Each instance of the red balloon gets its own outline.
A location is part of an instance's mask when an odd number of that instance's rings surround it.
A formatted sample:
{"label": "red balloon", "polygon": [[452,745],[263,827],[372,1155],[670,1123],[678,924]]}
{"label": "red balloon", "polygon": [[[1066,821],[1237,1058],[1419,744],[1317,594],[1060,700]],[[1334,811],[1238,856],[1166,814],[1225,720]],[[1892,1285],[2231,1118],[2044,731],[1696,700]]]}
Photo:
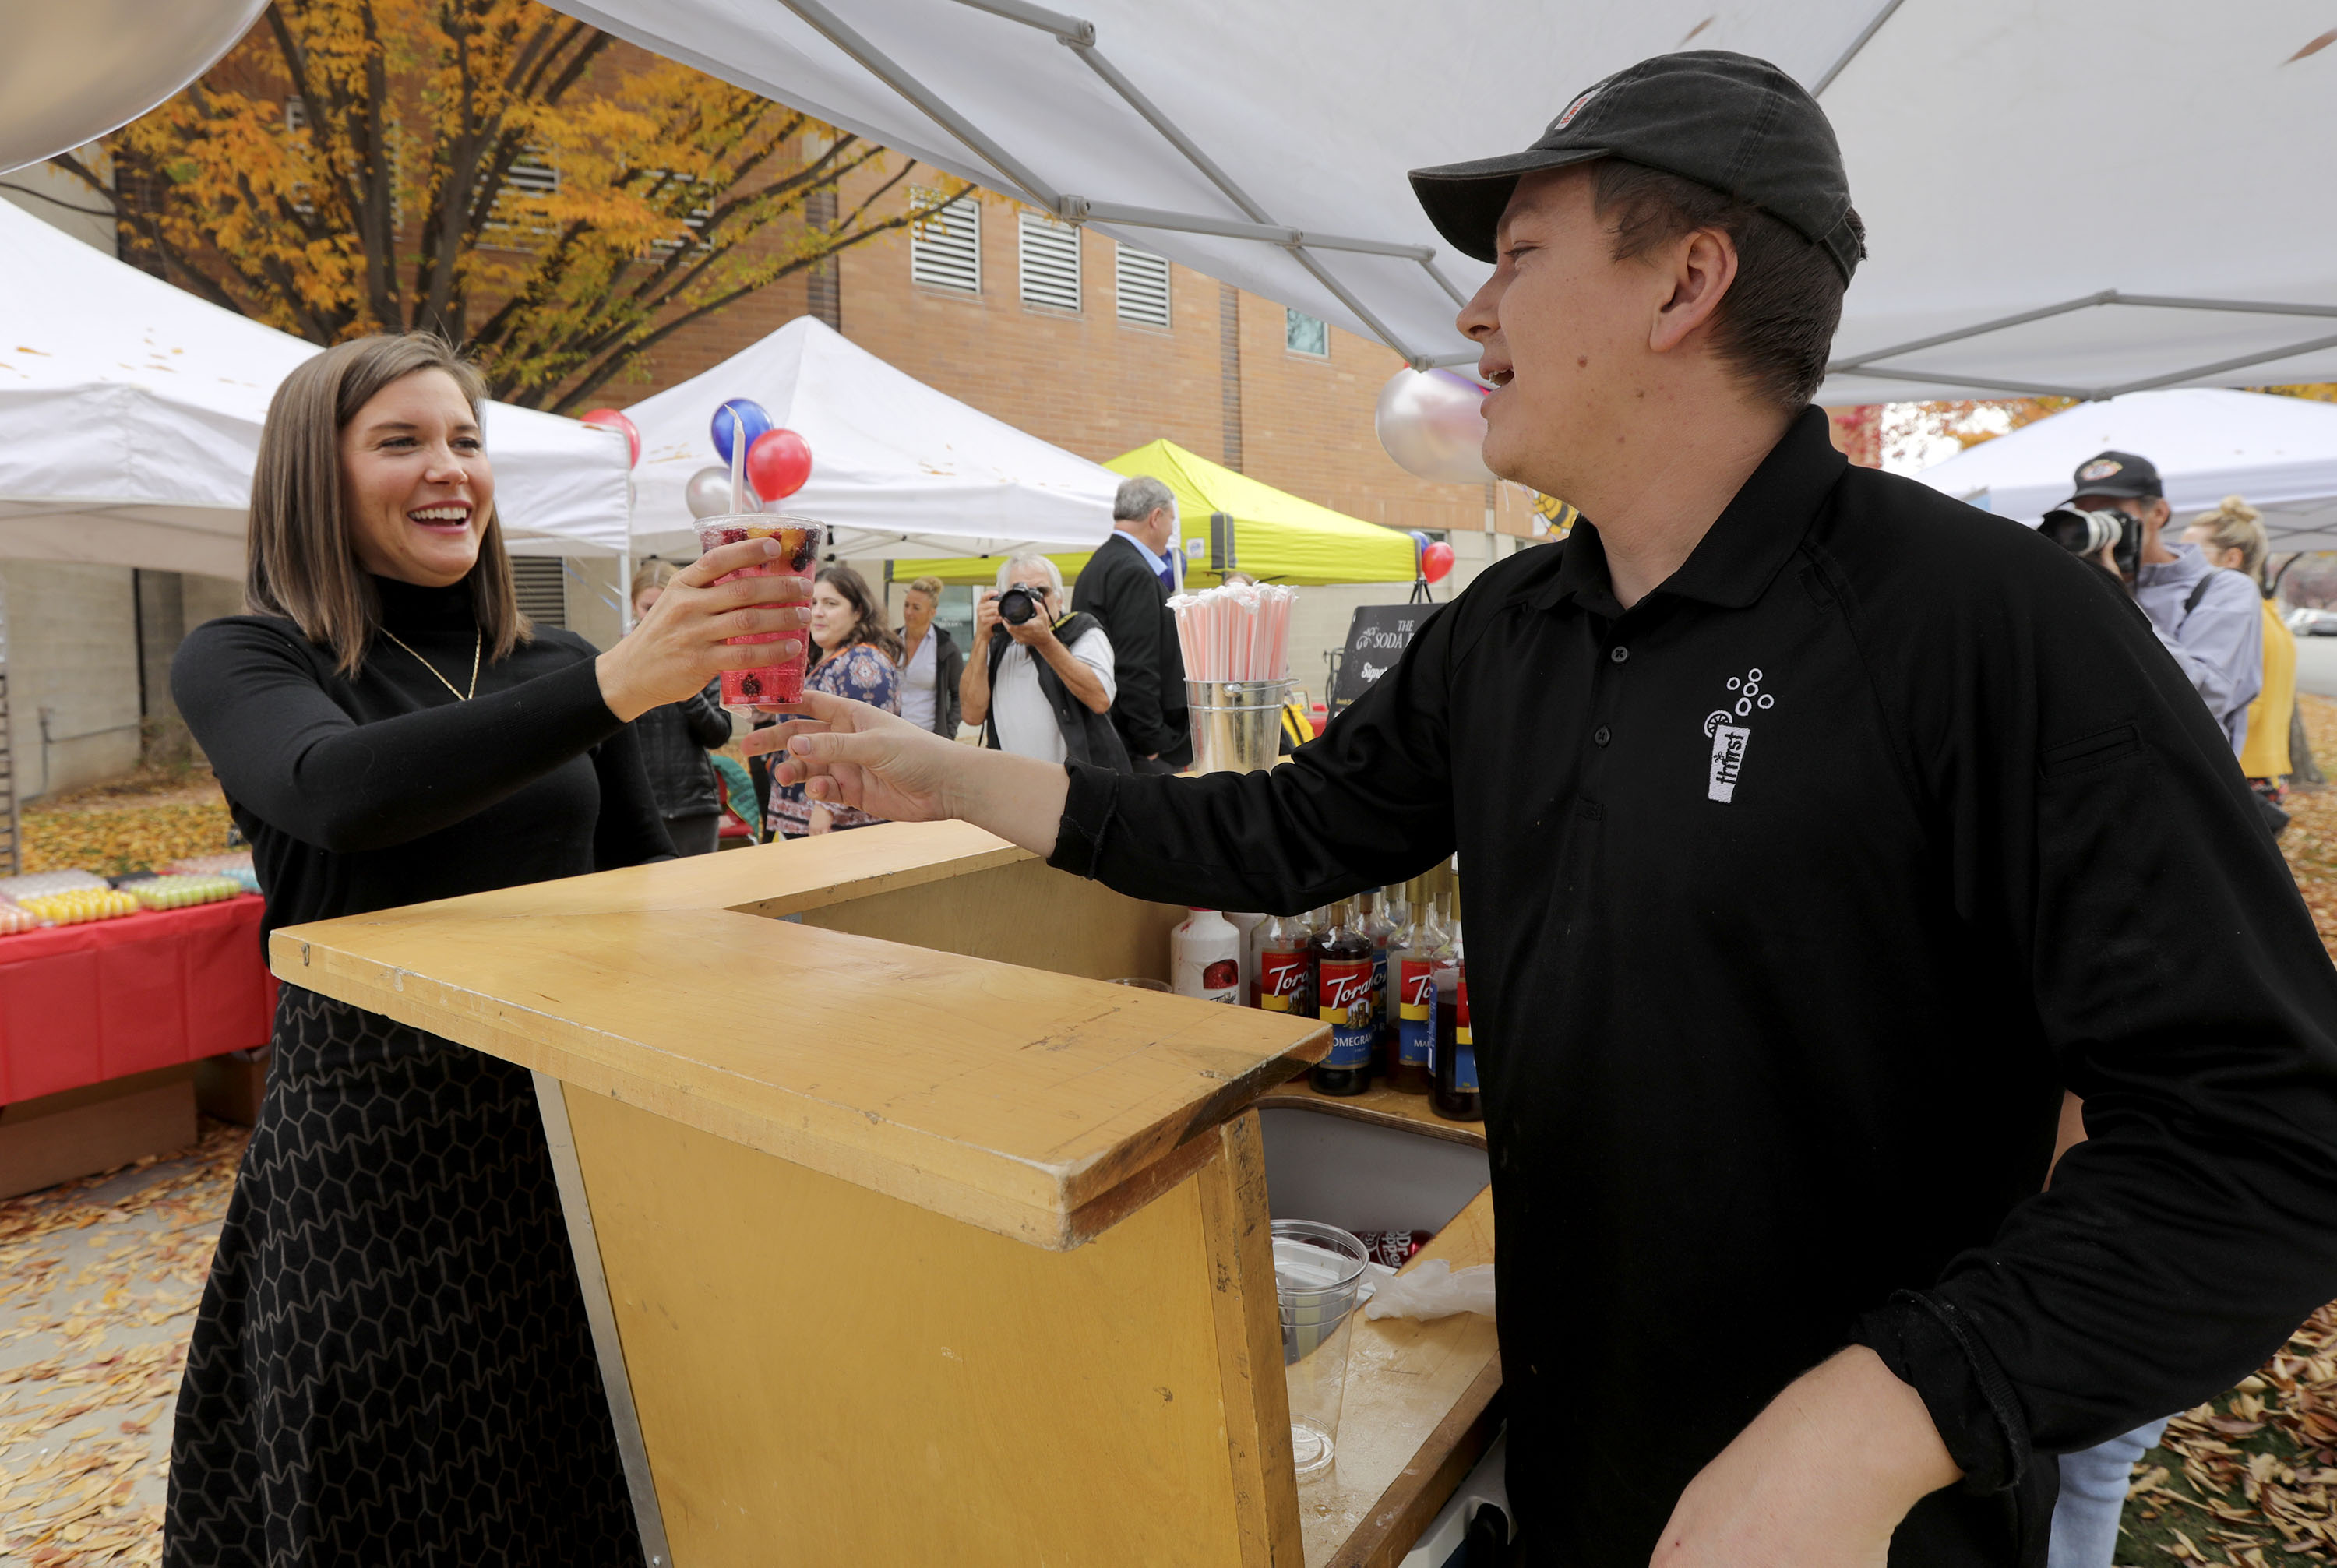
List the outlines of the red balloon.
{"label": "red balloon", "polygon": [[1454,553],[1450,544],[1440,541],[1432,543],[1421,553],[1421,568],[1423,576],[1430,583],[1441,582],[1450,572],[1454,563]]}
{"label": "red balloon", "polygon": [[628,416],[617,409],[604,407],[591,411],[582,416],[581,422],[586,425],[620,431],[625,436],[629,445],[629,466],[638,464],[641,450],[641,439],[637,427]]}
{"label": "red balloon", "polygon": [[797,492],[807,481],[813,466],[809,446],[799,434],[785,428],[774,428],[758,436],[749,447],[746,461],[746,476],[757,494],[766,502],[775,502]]}

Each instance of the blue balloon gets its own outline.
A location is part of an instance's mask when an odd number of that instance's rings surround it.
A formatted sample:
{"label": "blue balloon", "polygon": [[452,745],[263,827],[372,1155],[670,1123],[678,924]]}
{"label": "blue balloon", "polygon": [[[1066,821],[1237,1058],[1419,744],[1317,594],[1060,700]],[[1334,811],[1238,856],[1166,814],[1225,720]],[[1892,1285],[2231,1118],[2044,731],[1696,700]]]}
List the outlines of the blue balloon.
{"label": "blue balloon", "polygon": [[725,465],[732,463],[734,430],[741,426],[745,429],[747,446],[750,450],[755,440],[774,427],[771,416],[758,403],[748,398],[732,398],[721,405],[713,416],[711,426],[712,439],[718,454]]}
{"label": "blue balloon", "polygon": [[1408,532],[1415,545],[1416,556],[1426,549],[1432,541],[1425,533],[1418,530],[1413,530]]}

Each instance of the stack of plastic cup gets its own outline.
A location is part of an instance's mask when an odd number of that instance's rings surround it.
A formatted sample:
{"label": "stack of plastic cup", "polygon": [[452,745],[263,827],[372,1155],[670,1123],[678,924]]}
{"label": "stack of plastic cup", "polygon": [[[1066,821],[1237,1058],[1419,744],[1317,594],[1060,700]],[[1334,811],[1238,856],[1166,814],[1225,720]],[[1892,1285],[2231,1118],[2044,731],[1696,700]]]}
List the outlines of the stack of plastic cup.
{"label": "stack of plastic cup", "polygon": [[1353,1318],[1368,1255],[1362,1242],[1345,1230],[1308,1220],[1272,1221],[1272,1242],[1284,1350],[1295,1468],[1301,1479],[1319,1475],[1331,1467],[1343,1399]]}
{"label": "stack of plastic cup", "polygon": [[[826,525],[816,520],[784,514],[749,514],[701,518],[696,525],[701,551],[762,537],[778,539],[783,551],[766,564],[746,568],[717,581],[727,582],[740,576],[787,576],[808,579],[816,574],[826,537]],[[806,653],[800,652],[787,661],[721,671],[721,703],[728,708],[799,704],[807,666]],[[782,633],[761,633],[726,640],[735,645],[781,642]]]}

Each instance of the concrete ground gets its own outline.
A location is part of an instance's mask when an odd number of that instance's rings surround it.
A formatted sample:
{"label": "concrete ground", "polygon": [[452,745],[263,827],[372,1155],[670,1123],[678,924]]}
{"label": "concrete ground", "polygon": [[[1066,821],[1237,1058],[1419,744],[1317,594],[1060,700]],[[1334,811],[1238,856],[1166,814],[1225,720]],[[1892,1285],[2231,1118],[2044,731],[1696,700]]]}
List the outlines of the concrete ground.
{"label": "concrete ground", "polygon": [[172,1406],[193,1317],[246,1135],[245,1130],[207,1121],[201,1142],[183,1153],[0,1203],[0,1563],[34,1568],[84,1568],[158,1563]]}

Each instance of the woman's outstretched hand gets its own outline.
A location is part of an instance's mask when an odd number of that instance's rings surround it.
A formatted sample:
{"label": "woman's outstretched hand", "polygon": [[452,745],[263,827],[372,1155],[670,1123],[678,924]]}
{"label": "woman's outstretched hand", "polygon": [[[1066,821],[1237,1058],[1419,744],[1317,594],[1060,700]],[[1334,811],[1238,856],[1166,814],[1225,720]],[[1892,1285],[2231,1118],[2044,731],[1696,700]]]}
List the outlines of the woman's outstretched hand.
{"label": "woman's outstretched hand", "polygon": [[[766,564],[782,552],[777,539],[751,539],[709,550],[674,577],[630,634],[595,662],[602,699],[618,719],[628,721],[652,709],[693,696],[721,671],[779,662],[804,651],[811,579],[793,576],[749,576],[717,583],[725,574]],[[777,643],[728,644],[725,639],[771,632],[785,634]]]}
{"label": "woman's outstretched hand", "polygon": [[809,716],[747,734],[740,747],[748,755],[786,753],[771,764],[775,782],[802,785],[808,799],[852,808],[894,822],[957,818],[973,822],[1041,855],[1051,854],[1068,789],[1068,776],[1062,767],[949,741],[917,725],[864,704],[807,689],[802,707]]}

